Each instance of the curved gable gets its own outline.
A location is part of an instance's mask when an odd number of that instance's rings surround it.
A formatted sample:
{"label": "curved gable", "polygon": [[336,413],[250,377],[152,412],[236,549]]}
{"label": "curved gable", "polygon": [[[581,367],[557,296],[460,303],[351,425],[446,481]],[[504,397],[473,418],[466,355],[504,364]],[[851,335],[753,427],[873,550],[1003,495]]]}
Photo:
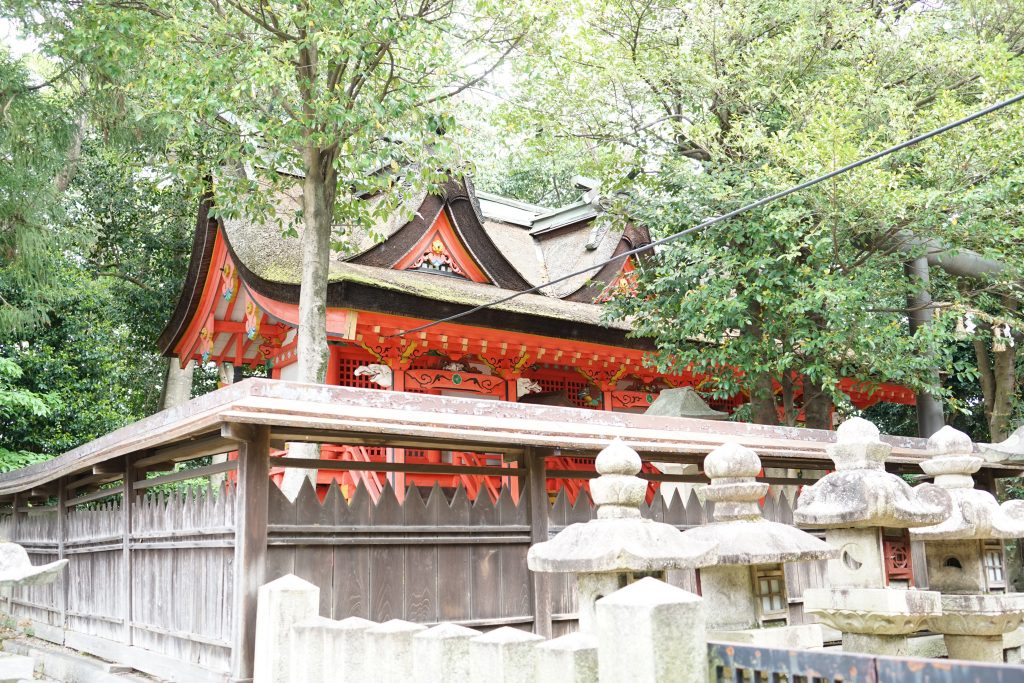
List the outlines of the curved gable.
{"label": "curved gable", "polygon": [[442,186],[442,195],[428,195],[419,208],[414,218],[379,245],[350,259],[352,263],[388,268],[398,268],[414,254],[418,257],[420,246],[429,242],[439,220],[447,221],[451,228],[451,234],[464,249],[470,261],[476,264],[485,279],[476,281],[486,281],[504,289],[525,290],[531,286],[501,252],[488,234],[474,205],[470,190],[465,182],[449,181]]}

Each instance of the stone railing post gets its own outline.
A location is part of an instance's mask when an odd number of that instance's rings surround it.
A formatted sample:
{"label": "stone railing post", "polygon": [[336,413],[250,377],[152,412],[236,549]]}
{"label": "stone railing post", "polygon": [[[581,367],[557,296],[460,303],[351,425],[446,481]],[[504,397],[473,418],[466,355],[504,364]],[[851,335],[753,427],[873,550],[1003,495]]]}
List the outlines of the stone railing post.
{"label": "stone railing post", "polygon": [[411,680],[416,663],[413,654],[413,636],[426,630],[425,626],[398,619],[393,619],[365,630],[366,644],[366,659],[365,680],[375,683],[398,683]]}
{"label": "stone railing post", "polygon": [[534,683],[538,680],[536,676],[536,645],[545,639],[538,635],[510,627],[503,627],[472,639],[469,643],[471,680],[480,681],[486,680],[490,683]]}
{"label": "stone railing post", "polygon": [[338,621],[319,616],[293,625],[291,632],[291,683],[332,683],[337,680],[337,671],[344,671],[351,680],[364,680],[364,664],[366,660],[365,631],[377,624],[355,616]]}
{"label": "stone railing post", "polygon": [[557,681],[561,683],[593,683],[598,680],[597,638],[591,633],[576,632],[539,644],[536,648],[538,681]]}
{"label": "stone railing post", "polygon": [[470,669],[469,640],[482,634],[478,631],[452,623],[444,623],[416,634],[413,638],[413,651],[415,666],[413,680],[417,683],[436,683],[447,680],[471,680]]}
{"label": "stone railing post", "polygon": [[598,644],[599,683],[693,683],[707,680],[708,663],[704,613],[701,599],[693,594],[648,576],[599,600],[596,604],[596,632]]}
{"label": "stone railing post", "polygon": [[259,587],[256,623],[256,639],[253,683],[286,683],[291,680],[290,676],[293,668],[291,648],[292,627],[300,623],[309,621],[318,616],[320,588],[294,575],[290,574]]}

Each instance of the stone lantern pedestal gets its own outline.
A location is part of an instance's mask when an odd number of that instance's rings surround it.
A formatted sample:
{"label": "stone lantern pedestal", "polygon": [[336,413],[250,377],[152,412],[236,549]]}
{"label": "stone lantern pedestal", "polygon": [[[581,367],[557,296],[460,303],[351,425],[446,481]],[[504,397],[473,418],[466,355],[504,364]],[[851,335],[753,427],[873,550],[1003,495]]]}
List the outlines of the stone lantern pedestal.
{"label": "stone lantern pedestal", "polygon": [[940,524],[913,530],[912,538],[925,542],[930,587],[942,593],[942,614],[928,619],[929,628],[943,635],[950,658],[994,662],[1003,662],[1004,636],[1024,624],[1024,594],[1002,592],[1007,588],[1002,560],[1002,544],[1004,539],[1024,537],[1024,501],[1009,501],[1000,506],[990,492],[974,489],[973,475],[980,467],[984,459],[973,455],[973,445],[967,435],[947,426],[928,439],[928,449],[933,455],[921,465],[922,469],[935,477],[935,485],[948,491],[954,503],[950,516]]}
{"label": "stone lantern pedestal", "polygon": [[663,581],[668,570],[704,567],[716,562],[715,544],[707,542],[687,541],[674,526],[642,518],[639,508],[646,494],[647,482],[636,476],[641,470],[640,455],[617,439],[597,456],[595,465],[600,476],[590,482],[590,491],[597,508],[597,517],[589,522],[570,525],[551,540],[531,546],[526,559],[532,571],[577,574],[580,632],[593,632],[597,600],[649,575]]}
{"label": "stone lantern pedestal", "polygon": [[819,624],[790,625],[784,568],[786,562],[832,559],[839,553],[824,542],[794,527],[762,519],[758,500],[766,494],[769,485],[755,481],[762,464],[755,452],[736,444],[726,444],[710,453],[705,459],[704,469],[711,482],[703,491],[705,497],[715,502],[713,523],[691,529],[683,533],[684,538],[701,543],[718,543],[718,561],[716,565],[699,569],[701,592],[708,605],[707,626],[711,639],[783,648],[820,648],[823,644],[822,630]]}
{"label": "stone lantern pedestal", "polygon": [[953,505],[948,492],[929,483],[912,488],[898,476],[885,472],[884,463],[892,448],[881,441],[877,427],[862,418],[851,418],[837,429],[837,442],[828,448],[837,469],[806,489],[799,498],[793,517],[800,527],[826,529],[826,541],[839,550],[839,557],[828,562],[829,589],[811,589],[804,593],[804,612],[816,614],[823,622],[843,632],[843,646],[845,651],[889,655],[907,655],[907,636],[925,627],[928,619],[941,614],[941,598],[937,592],[912,589],[908,547],[888,539],[891,530],[903,535],[905,529],[935,524],[947,518]]}

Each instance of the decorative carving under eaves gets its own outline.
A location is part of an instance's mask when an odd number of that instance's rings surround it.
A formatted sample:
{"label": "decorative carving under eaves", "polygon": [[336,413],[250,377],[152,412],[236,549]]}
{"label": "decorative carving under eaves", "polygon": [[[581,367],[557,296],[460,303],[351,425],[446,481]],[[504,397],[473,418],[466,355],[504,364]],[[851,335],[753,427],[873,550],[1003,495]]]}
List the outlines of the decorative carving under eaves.
{"label": "decorative carving under eaves", "polygon": [[223,294],[223,299],[228,302],[232,301],[238,290],[239,279],[236,269],[232,263],[228,260],[221,269],[221,274]]}
{"label": "decorative carving under eaves", "polygon": [[466,278],[467,276],[455,260],[451,257],[446,246],[439,236],[435,236],[431,243],[430,249],[426,251],[410,266],[408,270],[420,270],[437,272]]}
{"label": "decorative carving under eaves", "polygon": [[406,371],[406,380],[408,385],[426,389],[439,390],[443,389],[465,391],[487,394],[494,394],[503,391],[505,382],[499,377],[477,373],[453,372],[443,370],[421,369],[415,369]]}

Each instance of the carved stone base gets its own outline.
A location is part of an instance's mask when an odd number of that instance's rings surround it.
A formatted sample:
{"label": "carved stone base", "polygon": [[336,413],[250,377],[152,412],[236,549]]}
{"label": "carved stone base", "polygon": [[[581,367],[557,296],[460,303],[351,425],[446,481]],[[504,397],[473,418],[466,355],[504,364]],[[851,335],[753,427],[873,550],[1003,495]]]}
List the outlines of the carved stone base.
{"label": "carved stone base", "polygon": [[850,653],[870,654],[877,655],[905,657],[909,655],[908,640],[905,635],[881,635],[843,632],[843,651]]}
{"label": "carved stone base", "polygon": [[961,636],[997,636],[1014,631],[1024,623],[1024,594],[1010,593],[1012,594],[946,594],[942,595],[942,615],[928,618],[928,628],[938,633]]}
{"label": "carved stone base", "polygon": [[891,589],[846,588],[842,589],[808,589],[804,595],[804,608],[806,613],[816,614],[822,622],[843,632],[844,636],[849,633],[870,634],[885,636],[905,636],[922,629],[928,618],[941,615],[941,601],[939,592],[929,591]]}
{"label": "carved stone base", "polygon": [[949,659],[1003,663],[1004,659],[1003,636],[979,636],[945,635],[944,639]]}

